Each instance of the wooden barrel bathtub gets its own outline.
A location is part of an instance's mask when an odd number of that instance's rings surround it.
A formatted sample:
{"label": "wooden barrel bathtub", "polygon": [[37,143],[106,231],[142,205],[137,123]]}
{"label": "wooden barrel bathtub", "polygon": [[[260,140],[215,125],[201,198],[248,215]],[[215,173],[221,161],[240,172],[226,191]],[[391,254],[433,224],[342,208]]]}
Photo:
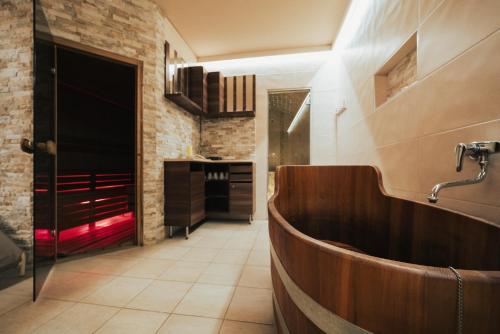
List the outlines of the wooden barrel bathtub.
{"label": "wooden barrel bathtub", "polygon": [[500,228],[493,223],[429,205],[387,196],[383,188],[379,171],[371,166],[282,166],[277,169],[275,193],[268,203],[271,246],[271,267],[275,316],[278,333],[460,333],[500,333]]}

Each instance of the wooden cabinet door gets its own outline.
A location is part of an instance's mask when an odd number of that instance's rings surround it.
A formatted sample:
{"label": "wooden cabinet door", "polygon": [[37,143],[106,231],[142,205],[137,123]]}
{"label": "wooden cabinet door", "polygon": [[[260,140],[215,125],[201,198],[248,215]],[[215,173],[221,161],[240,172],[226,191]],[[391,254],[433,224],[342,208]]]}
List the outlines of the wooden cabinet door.
{"label": "wooden cabinet door", "polygon": [[205,186],[204,171],[197,171],[195,172],[191,172],[190,177],[190,190],[191,216],[191,224],[194,224],[205,218]]}
{"label": "wooden cabinet door", "polygon": [[248,182],[242,183],[235,182],[231,182],[230,187],[230,213],[241,214],[252,214],[252,210],[253,206],[252,202],[253,200],[253,183]]}

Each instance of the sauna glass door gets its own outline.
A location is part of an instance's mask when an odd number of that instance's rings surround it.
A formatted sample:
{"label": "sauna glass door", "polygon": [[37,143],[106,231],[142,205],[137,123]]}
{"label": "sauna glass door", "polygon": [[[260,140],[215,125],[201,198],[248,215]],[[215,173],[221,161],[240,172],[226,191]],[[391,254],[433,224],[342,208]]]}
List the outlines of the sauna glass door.
{"label": "sauna glass door", "polygon": [[56,81],[55,46],[37,41],[35,41],[35,74],[34,97],[34,135],[32,147],[34,158],[33,233],[33,300],[37,297],[55,261],[57,251],[56,228],[56,197],[55,184],[56,162],[56,128],[55,124],[56,116]]}

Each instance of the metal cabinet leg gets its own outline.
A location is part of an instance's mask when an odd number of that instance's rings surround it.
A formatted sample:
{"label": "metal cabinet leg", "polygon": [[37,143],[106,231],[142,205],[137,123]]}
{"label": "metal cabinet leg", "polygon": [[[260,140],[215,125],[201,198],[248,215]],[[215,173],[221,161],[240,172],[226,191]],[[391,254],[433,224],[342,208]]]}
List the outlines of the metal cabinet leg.
{"label": "metal cabinet leg", "polygon": [[173,227],[171,226],[167,227],[169,228],[169,233],[168,231],[169,238],[172,238],[173,236]]}
{"label": "metal cabinet leg", "polygon": [[185,238],[188,239],[189,237],[189,227],[186,226],[185,229]]}

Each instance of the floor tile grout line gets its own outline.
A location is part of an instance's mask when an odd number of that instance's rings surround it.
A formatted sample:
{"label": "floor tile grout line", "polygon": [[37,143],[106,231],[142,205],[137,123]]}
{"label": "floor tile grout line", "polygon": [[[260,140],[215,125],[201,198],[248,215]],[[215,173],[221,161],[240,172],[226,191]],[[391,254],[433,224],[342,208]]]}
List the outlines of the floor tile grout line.
{"label": "floor tile grout line", "polygon": [[[70,302],[70,303],[74,304],[63,310],[49,319],[38,326],[34,328],[32,332],[35,332],[40,328],[51,321],[54,320],[61,315],[70,309],[74,307],[74,306],[78,304],[75,302]],[[65,302],[67,302],[66,300]]]}
{"label": "floor tile grout line", "polygon": [[[233,290],[230,300],[224,313],[222,323],[220,328],[219,329],[218,334],[221,332],[223,323],[226,319],[226,317],[232,302],[236,293],[237,288],[236,286]],[[238,279],[237,284],[238,285],[240,281],[243,274],[243,269],[240,274]],[[248,258],[247,259],[248,261]]]}

